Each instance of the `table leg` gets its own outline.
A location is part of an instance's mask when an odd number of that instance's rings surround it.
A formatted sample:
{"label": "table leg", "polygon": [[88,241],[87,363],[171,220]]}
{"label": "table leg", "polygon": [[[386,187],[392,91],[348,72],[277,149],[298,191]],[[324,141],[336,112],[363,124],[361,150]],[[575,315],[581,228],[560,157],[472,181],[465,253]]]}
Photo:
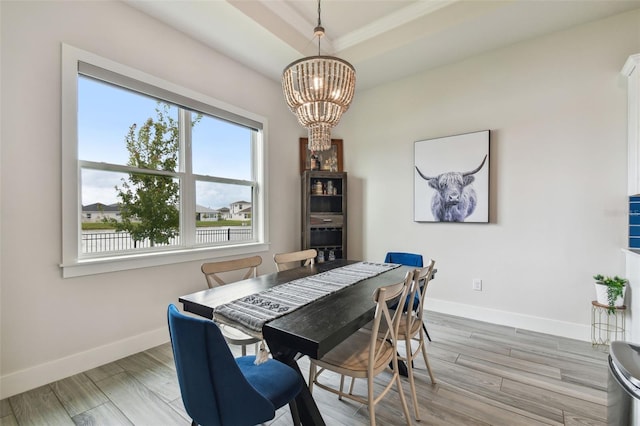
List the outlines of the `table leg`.
{"label": "table leg", "polygon": [[[296,404],[301,422],[303,426],[324,426],[325,423],[313,398],[306,384],[296,398]],[[267,338],[267,342],[273,358],[290,366],[304,379],[304,377],[296,361],[297,352],[285,347],[274,346]]]}

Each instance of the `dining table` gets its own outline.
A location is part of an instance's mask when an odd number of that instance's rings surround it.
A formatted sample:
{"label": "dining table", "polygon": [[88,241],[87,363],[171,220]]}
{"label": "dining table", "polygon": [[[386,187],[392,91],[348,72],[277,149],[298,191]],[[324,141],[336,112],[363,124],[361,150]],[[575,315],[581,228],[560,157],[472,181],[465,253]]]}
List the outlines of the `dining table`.
{"label": "dining table", "polygon": [[[305,355],[315,359],[320,359],[332,349],[373,319],[376,305],[372,296],[377,288],[403,281],[407,272],[412,271],[416,268],[394,264],[394,268],[355,283],[304,305],[264,323],[261,331],[272,357],[294,368],[304,378],[296,360]],[[337,259],[332,261],[310,265],[258,276],[229,284],[196,292],[179,298],[184,310],[206,318],[213,319],[216,308],[242,298],[262,292],[282,284],[360,262],[356,260]],[[325,425],[324,420],[308,388],[305,385],[295,400],[302,425]]]}

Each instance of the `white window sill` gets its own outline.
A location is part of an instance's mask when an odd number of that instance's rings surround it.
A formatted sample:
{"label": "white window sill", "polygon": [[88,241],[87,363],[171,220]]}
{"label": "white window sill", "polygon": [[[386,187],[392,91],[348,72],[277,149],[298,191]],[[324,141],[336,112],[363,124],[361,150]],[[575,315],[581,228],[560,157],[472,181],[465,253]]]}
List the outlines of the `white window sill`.
{"label": "white window sill", "polygon": [[245,255],[268,251],[269,243],[249,243],[244,245],[225,246],[163,252],[148,253],[114,257],[80,260],[74,263],[61,264],[63,278],[67,278],[98,274],[128,270],[156,266],[215,258],[238,255]]}

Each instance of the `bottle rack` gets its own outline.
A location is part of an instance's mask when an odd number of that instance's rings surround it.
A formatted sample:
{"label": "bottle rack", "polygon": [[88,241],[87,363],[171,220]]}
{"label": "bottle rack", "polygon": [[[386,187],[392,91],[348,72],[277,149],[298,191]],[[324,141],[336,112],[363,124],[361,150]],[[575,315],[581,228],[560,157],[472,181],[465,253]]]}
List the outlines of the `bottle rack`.
{"label": "bottle rack", "polygon": [[328,261],[332,251],[336,259],[346,259],[346,221],[347,187],[346,173],[342,172],[314,171],[306,170],[302,176],[302,249],[315,248],[319,254],[317,261]]}

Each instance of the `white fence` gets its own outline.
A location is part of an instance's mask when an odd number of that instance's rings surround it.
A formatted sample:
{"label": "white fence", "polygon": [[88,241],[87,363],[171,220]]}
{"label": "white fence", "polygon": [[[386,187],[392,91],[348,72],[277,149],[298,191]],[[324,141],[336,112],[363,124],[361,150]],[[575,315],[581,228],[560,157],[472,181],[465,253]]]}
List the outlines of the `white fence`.
{"label": "white fence", "polygon": [[[116,232],[109,230],[105,231],[100,231],[82,232],[82,254],[118,251],[135,250],[135,249],[151,247],[149,240],[135,241],[131,238],[130,234],[126,232]],[[200,244],[209,243],[216,243],[230,241],[247,241],[253,238],[253,231],[251,227],[214,227],[210,228],[198,228],[196,231],[196,242]],[[156,246],[171,246],[180,244],[180,236],[170,239],[169,244],[156,244]]]}

